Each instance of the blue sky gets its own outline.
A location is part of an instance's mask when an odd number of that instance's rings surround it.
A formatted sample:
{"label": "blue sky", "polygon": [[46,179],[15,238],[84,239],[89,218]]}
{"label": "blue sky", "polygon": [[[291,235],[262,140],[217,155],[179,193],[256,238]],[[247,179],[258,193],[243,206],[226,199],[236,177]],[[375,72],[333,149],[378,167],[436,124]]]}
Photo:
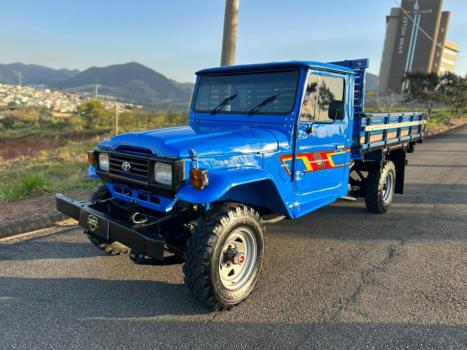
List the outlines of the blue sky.
{"label": "blue sky", "polygon": [[[193,81],[195,71],[201,68],[219,65],[225,0],[143,0],[123,1],[59,0],[11,0],[2,2],[0,13],[0,63],[20,62],[41,64],[57,68],[85,68],[132,61],[138,61],[178,81]],[[297,59],[326,61],[366,57],[370,58],[370,72],[378,73],[385,32],[385,18],[391,7],[396,6],[396,0],[291,0],[287,1],[259,0],[240,0],[239,25],[237,51],[237,63],[248,63]],[[460,44],[461,50],[467,50],[467,0],[445,0],[443,8],[452,12],[448,38]],[[467,51],[459,57],[456,72],[463,75],[467,73]]]}

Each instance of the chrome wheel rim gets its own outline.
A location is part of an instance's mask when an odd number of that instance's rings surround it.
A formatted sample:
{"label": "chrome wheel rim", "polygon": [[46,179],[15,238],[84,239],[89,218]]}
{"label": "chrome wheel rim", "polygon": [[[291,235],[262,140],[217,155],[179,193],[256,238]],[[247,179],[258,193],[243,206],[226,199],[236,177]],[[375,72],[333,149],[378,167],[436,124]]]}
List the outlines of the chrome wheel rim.
{"label": "chrome wheel rim", "polygon": [[222,249],[219,264],[218,270],[221,283],[226,289],[233,290],[237,290],[243,287],[250,279],[253,274],[255,268],[257,257],[257,245],[255,237],[252,231],[248,228],[244,227],[240,227],[231,232],[227,238]]}
{"label": "chrome wheel rim", "polygon": [[391,200],[393,194],[394,184],[394,175],[392,172],[388,172],[385,179],[383,186],[383,203],[388,204]]}

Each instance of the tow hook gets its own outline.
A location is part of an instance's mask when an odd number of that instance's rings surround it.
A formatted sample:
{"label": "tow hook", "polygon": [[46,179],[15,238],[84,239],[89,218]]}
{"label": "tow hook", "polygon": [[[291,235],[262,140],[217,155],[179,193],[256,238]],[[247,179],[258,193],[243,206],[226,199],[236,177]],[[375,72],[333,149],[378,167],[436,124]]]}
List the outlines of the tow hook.
{"label": "tow hook", "polygon": [[[138,212],[136,212],[132,214],[130,218],[133,223],[136,224],[143,224],[147,222],[148,220],[148,218],[142,214]],[[138,218],[139,217],[141,218]]]}
{"label": "tow hook", "polygon": [[130,259],[136,264],[143,264],[145,262],[146,258],[144,254],[141,254],[131,251],[130,255]]}

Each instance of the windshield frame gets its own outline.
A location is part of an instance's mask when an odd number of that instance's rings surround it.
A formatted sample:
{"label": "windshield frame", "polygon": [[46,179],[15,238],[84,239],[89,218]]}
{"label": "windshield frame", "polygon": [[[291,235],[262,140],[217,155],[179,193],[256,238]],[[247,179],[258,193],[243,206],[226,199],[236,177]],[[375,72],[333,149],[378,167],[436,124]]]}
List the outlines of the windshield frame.
{"label": "windshield frame", "polygon": [[206,110],[196,110],[196,101],[198,97],[201,80],[204,76],[233,76],[255,74],[284,73],[282,72],[294,72],[296,76],[294,94],[292,100],[293,102],[289,110],[284,112],[265,112],[259,111],[249,115],[249,110],[241,111],[233,111],[219,110],[214,116],[218,114],[236,115],[247,116],[251,117],[255,115],[265,115],[280,116],[289,115],[295,111],[297,98],[299,91],[301,77],[300,70],[294,67],[284,67],[284,68],[252,70],[226,71],[213,72],[200,74],[198,76],[196,87],[193,97],[191,106],[191,110],[196,113],[203,114],[209,114],[210,111]]}

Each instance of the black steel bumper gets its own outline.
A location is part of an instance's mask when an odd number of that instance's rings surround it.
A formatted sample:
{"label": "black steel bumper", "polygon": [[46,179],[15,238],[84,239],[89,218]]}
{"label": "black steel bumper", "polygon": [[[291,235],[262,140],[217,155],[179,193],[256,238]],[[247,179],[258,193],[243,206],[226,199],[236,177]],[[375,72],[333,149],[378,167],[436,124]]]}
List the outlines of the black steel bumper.
{"label": "black steel bumper", "polygon": [[137,228],[136,225],[129,225],[111,218],[102,208],[103,204],[98,202],[84,201],[76,201],[58,193],[56,196],[56,204],[57,210],[70,217],[78,221],[81,226],[92,234],[111,241],[117,241],[129,247],[135,252],[156,259],[163,259],[164,255],[166,240],[162,237],[152,233]]}

